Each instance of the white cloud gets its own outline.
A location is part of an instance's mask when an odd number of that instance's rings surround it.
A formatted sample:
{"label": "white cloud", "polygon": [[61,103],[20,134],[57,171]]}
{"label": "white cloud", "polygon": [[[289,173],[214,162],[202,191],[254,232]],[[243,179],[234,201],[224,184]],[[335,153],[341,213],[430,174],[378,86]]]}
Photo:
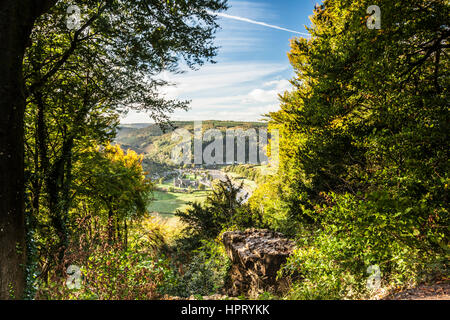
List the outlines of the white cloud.
{"label": "white cloud", "polygon": [[[175,111],[172,120],[227,120],[254,121],[262,119],[262,115],[279,109],[279,100],[278,95],[291,88],[290,82],[285,79],[279,79],[281,73],[288,68],[278,64],[262,63],[229,63],[225,64],[207,66],[198,71],[182,75],[165,75],[167,80],[178,83],[177,87],[169,88],[165,93],[168,98],[186,100],[191,100],[190,111]],[[149,121],[148,115],[142,113],[130,112],[123,122],[128,123]]]}
{"label": "white cloud", "polygon": [[256,102],[265,103],[276,103],[278,100],[278,95],[282,93],[291,88],[291,83],[287,80],[274,80],[276,81],[265,82],[264,87],[270,89],[265,90],[260,88],[252,90],[248,95],[243,101],[243,103],[252,103]]}
{"label": "white cloud", "polygon": [[243,101],[244,103],[257,102],[265,103],[273,101],[275,95],[277,94],[275,90],[270,90],[270,91],[259,89],[254,89],[254,90],[250,92],[247,99]]}
{"label": "white cloud", "polygon": [[291,88],[290,81],[283,79],[262,82],[259,88],[255,88],[253,83],[244,89],[246,90],[243,94],[225,95],[218,91],[216,96],[208,97],[204,97],[193,99],[191,104],[192,110],[188,112],[177,112],[172,119],[177,120],[211,120],[209,119],[224,120],[256,121],[261,119],[267,113],[279,110],[279,99],[278,95]]}
{"label": "white cloud", "polygon": [[240,62],[238,63],[224,63],[213,65],[208,65],[197,71],[193,71],[185,74],[175,75],[168,75],[166,79],[175,84],[175,86],[164,89],[164,93],[170,98],[195,99],[195,95],[201,94],[203,96],[217,97],[219,90],[223,93],[227,93],[226,98],[231,91],[233,96],[239,94],[239,91],[245,93],[245,90],[254,86],[254,82],[260,80],[287,70],[289,67],[285,65],[269,63]]}
{"label": "white cloud", "polygon": [[279,104],[262,104],[260,105],[250,106],[234,105],[233,110],[229,107],[209,109],[198,110],[194,112],[180,113],[175,114],[172,118],[174,120],[193,121],[196,120],[223,120],[246,121],[259,121],[263,119],[263,115],[271,112],[279,110]]}
{"label": "white cloud", "polygon": [[275,86],[276,90],[280,91],[284,91],[283,92],[291,88],[291,82],[285,79],[281,79],[279,80],[275,80],[264,83],[264,87],[271,87]]}
{"label": "white cloud", "polygon": [[[188,121],[213,119],[222,120],[256,121],[261,119],[263,114],[280,109],[278,95],[291,87],[289,81],[280,79],[289,77],[291,68],[287,60],[272,57],[270,53],[265,55],[270,37],[266,36],[273,34],[271,29],[275,29],[292,32],[297,31],[266,23],[261,21],[281,21],[277,11],[272,4],[249,1],[236,1],[230,0],[231,8],[226,14],[221,14],[222,18],[220,23],[223,29],[217,35],[217,45],[221,47],[218,59],[219,63],[214,65],[205,65],[199,70],[177,75],[166,75],[168,81],[177,85],[173,87],[165,88],[162,92],[169,99],[191,100],[191,109],[187,112],[179,110],[174,113],[171,119]],[[143,113],[130,112],[123,122],[129,123],[136,122],[149,122],[149,116]],[[279,37],[290,37],[288,33],[274,33]]]}

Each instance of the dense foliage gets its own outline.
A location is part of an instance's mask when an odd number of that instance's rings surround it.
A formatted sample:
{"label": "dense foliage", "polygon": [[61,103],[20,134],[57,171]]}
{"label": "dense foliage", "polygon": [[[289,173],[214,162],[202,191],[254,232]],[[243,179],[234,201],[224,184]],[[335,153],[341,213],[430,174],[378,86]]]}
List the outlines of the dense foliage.
{"label": "dense foliage", "polygon": [[[269,213],[278,210],[282,222],[273,225],[300,238],[298,252],[290,259],[287,269],[300,271],[306,279],[295,287],[292,296],[296,298],[340,298],[364,292],[368,266],[379,265],[383,274],[383,285],[405,283],[405,279],[420,279],[419,272],[439,266],[444,269],[447,263],[449,232],[448,199],[449,167],[448,156],[449,92],[448,28],[449,7],[447,1],[364,1],[330,0],[317,7],[312,18],[311,39],[294,39],[289,57],[296,74],[292,82],[296,89],[281,97],[281,110],[270,114],[271,126],[281,131],[280,147],[281,169],[279,180],[273,187],[281,192],[268,193],[273,199],[266,201]],[[382,8],[382,28],[372,30],[366,27],[366,9],[374,3]]]}
{"label": "dense foliage", "polygon": [[[85,234],[96,232],[108,242],[104,246],[93,240],[92,251],[84,253],[89,259],[84,262],[83,267],[91,266],[94,270],[86,270],[88,276],[87,285],[100,273],[104,262],[109,260],[116,268],[148,259],[133,250],[135,243],[129,243],[129,235],[136,227],[131,225],[145,215],[152,187],[142,167],[143,157],[130,150],[124,152],[121,147],[110,145],[115,136],[120,115],[130,109],[145,110],[155,121],[164,122],[175,109],[187,108],[187,102],[167,100],[160,94],[159,88],[170,85],[159,76],[163,72],[177,72],[181,63],[192,69],[212,61],[218,50],[213,43],[214,34],[218,27],[214,13],[227,9],[226,1],[107,1],[59,1],[36,20],[22,66],[25,83],[26,108],[24,121],[25,129],[25,169],[27,248],[19,248],[22,252],[27,251],[28,298],[34,297],[37,282],[49,286],[57,277],[59,285],[65,277],[67,266],[78,261],[68,261],[67,256],[74,245],[78,245]],[[94,290],[92,296],[100,298],[133,298],[154,297],[153,293],[100,292]],[[79,24],[69,29],[67,13],[68,5],[78,5],[81,15]],[[122,289],[133,291],[139,285],[130,274],[130,282]],[[11,297],[20,297],[23,287],[9,293]],[[64,297],[50,293],[39,297]],[[97,261],[104,253],[106,261]],[[113,287],[114,278],[107,281]]]}

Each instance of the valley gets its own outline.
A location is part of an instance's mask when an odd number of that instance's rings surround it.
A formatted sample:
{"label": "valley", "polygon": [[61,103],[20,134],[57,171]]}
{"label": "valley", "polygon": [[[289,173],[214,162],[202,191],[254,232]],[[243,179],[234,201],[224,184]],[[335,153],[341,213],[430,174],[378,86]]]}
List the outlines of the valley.
{"label": "valley", "polygon": [[[171,153],[177,143],[172,141],[172,134],[175,130],[180,128],[193,131],[193,122],[173,122],[171,126],[160,126],[156,124],[136,124],[122,125],[119,129],[115,142],[125,151],[129,149],[143,156],[143,168],[147,175],[153,182],[155,186],[152,199],[147,208],[150,213],[170,222],[175,218],[174,213],[178,210],[182,211],[189,207],[189,203],[197,202],[204,203],[215,182],[225,181],[227,176],[230,177],[236,187],[244,185],[237,197],[242,199],[245,204],[257,186],[257,182],[241,174],[230,171],[230,165],[197,166],[193,165],[176,165],[171,158]],[[267,124],[256,122],[210,121],[203,121],[204,130],[217,129],[224,133],[228,130],[236,130],[265,129]],[[247,164],[242,166],[261,168],[264,166]],[[184,186],[177,185],[177,181],[186,182]]]}

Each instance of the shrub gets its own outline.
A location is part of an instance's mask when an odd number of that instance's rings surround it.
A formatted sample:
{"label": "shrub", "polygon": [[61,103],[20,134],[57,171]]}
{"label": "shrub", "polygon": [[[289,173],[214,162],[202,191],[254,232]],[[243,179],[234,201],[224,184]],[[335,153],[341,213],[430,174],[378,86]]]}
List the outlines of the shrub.
{"label": "shrub", "polygon": [[206,296],[216,294],[225,284],[230,263],[223,246],[219,240],[214,241],[202,241],[200,247],[192,252],[192,256],[186,264],[184,268],[184,273],[177,278],[176,285],[171,287],[166,293],[183,297],[198,296]]}
{"label": "shrub", "polygon": [[[433,225],[422,224],[421,211],[426,212],[426,206],[410,199],[392,199],[381,193],[376,193],[362,200],[353,195],[339,195],[331,194],[330,205],[315,209],[316,218],[320,223],[320,228],[314,231],[313,236],[304,236],[299,241],[299,248],[289,259],[283,271],[288,273],[299,272],[303,279],[294,286],[289,297],[296,299],[334,299],[368,297],[374,293],[367,288],[366,284],[370,274],[367,273],[369,267],[376,265],[382,270],[381,287],[402,286],[408,285],[411,280],[421,282],[427,274],[437,266],[446,271],[446,237],[439,224],[444,223],[445,212],[435,215]],[[443,246],[440,250],[435,247]]]}
{"label": "shrub", "polygon": [[[101,230],[97,230],[95,236],[89,238],[85,233],[76,241],[72,242],[66,252],[62,264],[56,267],[56,272],[49,275],[47,280],[39,279],[37,284],[39,287],[35,298],[39,299],[116,300],[141,300],[158,299],[169,288],[175,285],[176,277],[169,260],[159,251],[163,244],[163,240],[157,230],[148,230],[148,238],[131,241],[128,248],[124,248],[122,244],[110,244],[106,235]],[[73,280],[80,279],[80,288],[69,288],[66,282],[72,276],[68,274],[71,268],[71,272],[79,270],[79,274],[72,275]]]}

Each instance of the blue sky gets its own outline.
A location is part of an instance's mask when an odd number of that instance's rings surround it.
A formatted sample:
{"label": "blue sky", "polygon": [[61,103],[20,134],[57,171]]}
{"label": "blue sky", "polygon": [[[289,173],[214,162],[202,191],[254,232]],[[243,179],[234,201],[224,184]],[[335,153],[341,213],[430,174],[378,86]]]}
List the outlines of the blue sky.
{"label": "blue sky", "polygon": [[[217,33],[216,44],[221,48],[216,58],[217,64],[208,64],[196,71],[189,71],[180,75],[165,74],[164,77],[176,85],[164,90],[163,94],[170,98],[192,101],[189,111],[178,111],[173,114],[172,120],[222,120],[253,121],[262,120],[262,115],[270,111],[278,110],[278,94],[290,88],[288,80],[294,75],[288,60],[289,40],[295,37],[306,37],[305,25],[310,25],[309,19],[317,0],[280,0],[276,1],[260,0],[243,1],[239,0],[230,0],[231,8],[220,17],[221,30]],[[126,117],[122,119],[122,123],[145,123],[151,121],[145,113],[130,112]]]}

